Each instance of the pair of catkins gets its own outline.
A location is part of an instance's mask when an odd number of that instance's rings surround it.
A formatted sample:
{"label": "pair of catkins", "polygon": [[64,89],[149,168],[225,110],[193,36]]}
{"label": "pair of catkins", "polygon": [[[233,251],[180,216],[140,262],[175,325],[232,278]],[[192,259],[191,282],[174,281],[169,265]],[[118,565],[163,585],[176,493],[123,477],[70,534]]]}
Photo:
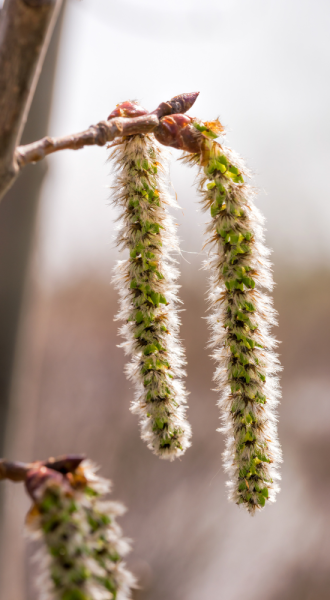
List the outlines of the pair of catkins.
{"label": "pair of catkins", "polygon": [[[183,382],[185,357],[179,334],[177,267],[173,255],[180,252],[174,222],[167,208],[176,204],[168,190],[168,157],[164,145],[184,150],[184,162],[198,167],[198,189],[204,210],[209,211],[211,219],[206,229],[209,252],[205,266],[210,272],[209,296],[211,341],[216,368],[214,377],[220,396],[219,402],[226,441],[224,464],[229,476],[229,498],[252,513],[274,500],[278,489],[278,465],[281,460],[281,452],[277,437],[275,410],[279,396],[277,373],[280,367],[274,349],[276,343],[269,330],[276,322],[276,315],[267,292],[273,285],[268,251],[264,244],[263,218],[254,203],[255,190],[245,182],[249,175],[242,161],[232,150],[215,140],[224,132],[219,120],[205,123],[181,113],[163,117],[154,133],[131,135],[115,143],[110,156],[114,171],[113,202],[119,209],[117,243],[120,248],[128,250],[130,257],[117,263],[114,280],[120,296],[120,311],[117,317],[124,322],[119,333],[126,339],[122,346],[131,359],[125,372],[136,388],[131,410],[140,416],[142,436],[152,451],[161,458],[172,460],[183,455],[190,445],[191,429],[186,417],[186,391]],[[113,111],[108,118],[144,116],[148,112],[135,102],[123,102]]]}
{"label": "pair of catkins", "polygon": [[[111,154],[115,178],[112,201],[120,210],[117,242],[120,247],[129,251],[129,257],[116,266],[115,282],[120,294],[123,346],[132,361],[126,366],[127,375],[137,389],[131,409],[140,416],[143,438],[153,452],[161,458],[172,460],[183,455],[190,444],[191,429],[186,417],[186,392],[183,382],[185,358],[179,335],[177,268],[174,256],[179,250],[174,223],[167,210],[176,203],[168,192],[168,172],[167,155],[162,146],[171,146],[185,151],[183,160],[198,167],[198,187],[203,207],[211,216],[206,232],[210,251],[205,266],[210,272],[209,296],[211,337],[210,344],[216,364],[215,379],[220,396],[219,404],[227,440],[224,461],[229,477],[230,499],[253,513],[275,499],[281,453],[277,438],[275,410],[279,395],[277,373],[280,367],[274,350],[276,343],[269,330],[277,319],[268,293],[273,284],[267,250],[263,240],[263,220],[253,201],[255,191],[244,181],[250,176],[240,158],[215,139],[224,132],[219,121],[203,123],[181,113],[161,117],[154,133],[129,135],[114,143]],[[81,457],[68,456],[26,466],[25,485],[34,504],[28,516],[29,531],[44,543],[39,552],[41,600],[128,600],[136,580],[125,567],[124,558],[129,549],[129,541],[123,537],[115,518],[124,511],[122,505],[106,500],[111,484],[97,475],[95,466]],[[141,116],[148,113],[136,103],[124,102],[108,118]],[[20,475],[24,467],[17,465]]]}

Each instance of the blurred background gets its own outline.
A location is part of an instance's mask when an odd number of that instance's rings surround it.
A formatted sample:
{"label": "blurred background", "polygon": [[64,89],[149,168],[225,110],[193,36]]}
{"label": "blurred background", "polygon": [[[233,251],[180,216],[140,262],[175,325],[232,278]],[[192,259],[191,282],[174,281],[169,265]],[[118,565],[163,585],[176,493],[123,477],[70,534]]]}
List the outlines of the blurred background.
{"label": "blurred background", "polygon": [[[167,0],[166,5],[159,0],[66,0],[45,63],[24,135],[24,144],[48,134],[59,135],[78,131],[105,118],[119,101],[135,98],[152,111],[160,102],[182,92],[201,91],[191,114],[210,120],[219,116],[227,131],[227,143],[245,157],[260,191],[257,204],[267,219],[267,243],[273,250],[276,308],[279,312],[280,355],[283,368],[279,431],[283,447],[282,490],[277,502],[253,518],[227,502],[221,455],[224,445],[212,382],[213,365],[206,347],[208,335],[205,313],[206,274],[201,269],[204,224],[208,217],[199,211],[193,172],[174,160],[180,155],[172,150],[171,180],[182,209],[175,212],[183,254],[179,259],[181,271],[182,333],[188,360],[189,417],[193,430],[193,445],[182,460],[169,465],[153,456],[140,439],[137,419],[128,411],[133,392],[123,374],[125,361],[113,319],[117,309],[117,296],[109,281],[118,254],[114,244],[114,210],[110,205],[110,169],[105,148],[91,147],[78,152],[61,152],[41,164],[27,167],[0,206],[0,452],[9,458],[27,461],[70,452],[84,452],[101,465],[101,474],[113,479],[113,497],[122,500],[129,510],[121,522],[126,535],[134,539],[134,550],[127,561],[142,585],[134,597],[139,600],[214,600],[328,600],[330,593],[330,527],[328,501],[330,486],[330,409],[329,396],[330,274],[329,129],[330,4],[325,0],[249,0]],[[35,600],[36,594],[31,552],[22,536],[24,517],[29,505],[20,486],[5,483],[1,488],[1,554],[0,599]]]}

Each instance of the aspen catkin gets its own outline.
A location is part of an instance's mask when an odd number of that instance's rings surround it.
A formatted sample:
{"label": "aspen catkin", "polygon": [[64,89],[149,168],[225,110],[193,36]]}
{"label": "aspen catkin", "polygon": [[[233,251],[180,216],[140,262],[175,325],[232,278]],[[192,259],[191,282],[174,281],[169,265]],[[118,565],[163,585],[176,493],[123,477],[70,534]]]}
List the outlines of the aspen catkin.
{"label": "aspen catkin", "polygon": [[207,227],[208,241],[211,247],[209,258],[205,266],[211,271],[209,297],[211,312],[209,319],[212,335],[210,344],[214,349],[213,356],[217,365],[214,377],[220,396],[219,404],[222,414],[223,426],[221,430],[227,435],[224,463],[229,476],[230,499],[245,506],[251,513],[264,506],[267,501],[274,501],[278,489],[277,481],[279,477],[277,470],[282,455],[277,437],[275,409],[280,395],[276,374],[280,369],[277,357],[273,351],[276,343],[269,330],[277,322],[271,299],[264,290],[272,290],[273,283],[269,259],[269,252],[264,245],[263,218],[253,202],[255,192],[244,180],[249,175],[241,159],[230,149],[220,145],[214,140],[223,129],[219,122],[203,124],[195,121],[189,126],[190,132],[185,133],[187,140],[189,136],[194,140],[192,146],[198,144],[201,152],[184,156],[186,162],[200,165],[199,176],[199,189],[204,210],[210,211],[211,220]]}
{"label": "aspen catkin", "polygon": [[111,156],[115,169],[114,204],[121,209],[117,242],[120,247],[129,251],[129,258],[118,263],[114,280],[120,295],[120,311],[117,317],[125,322],[120,331],[127,340],[121,345],[132,358],[126,369],[127,377],[134,383],[136,390],[135,399],[132,405],[132,411],[140,416],[143,438],[154,453],[160,457],[171,460],[182,455],[190,444],[190,427],[185,417],[186,392],[182,380],[185,373],[183,369],[185,362],[184,353],[178,337],[180,323],[176,306],[178,301],[176,280],[178,275],[171,253],[179,250],[173,221],[166,208],[174,203],[164,183],[165,167],[164,152],[153,135],[133,135],[115,147]]}
{"label": "aspen catkin", "polygon": [[33,539],[42,540],[43,544],[36,556],[40,569],[38,584],[41,600],[119,600],[131,600],[131,588],[135,586],[135,577],[124,567],[123,558],[130,549],[128,541],[122,537],[121,529],[116,522],[116,517],[124,512],[124,507],[119,503],[108,501],[105,497],[110,489],[110,482],[98,476],[93,464],[85,460],[74,472],[64,475],[51,469],[43,467],[32,470],[28,475],[26,487],[34,502],[27,518],[28,532]]}

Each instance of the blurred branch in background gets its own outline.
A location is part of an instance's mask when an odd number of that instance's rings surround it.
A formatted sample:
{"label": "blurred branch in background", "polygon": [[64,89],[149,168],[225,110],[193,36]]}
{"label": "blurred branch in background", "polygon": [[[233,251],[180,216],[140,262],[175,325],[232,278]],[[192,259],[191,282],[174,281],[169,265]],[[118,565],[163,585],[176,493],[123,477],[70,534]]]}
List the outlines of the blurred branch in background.
{"label": "blurred branch in background", "polygon": [[[41,185],[46,172],[46,165],[40,165],[35,169],[24,173],[9,192],[0,207],[0,361],[0,448],[3,453],[5,426],[16,335],[26,272],[34,229],[36,212]],[[50,113],[52,92],[61,23],[59,22],[55,32],[33,103],[24,133],[23,139],[27,141],[39,134],[42,135],[47,129]]]}
{"label": "blurred branch in background", "polygon": [[[34,228],[39,193],[46,170],[46,164],[24,173],[7,195],[0,207],[0,452],[4,450],[4,437],[15,343],[26,271]],[[51,28],[49,21],[54,12],[54,2],[44,4],[41,16],[21,0],[8,0],[1,11],[0,40],[0,166],[8,165],[20,136],[25,121],[38,74],[48,41],[44,38]],[[60,22],[55,32],[24,132],[23,140],[27,142],[37,135],[42,135],[46,132],[49,119],[60,28]],[[34,30],[28,33],[26,21],[31,12]],[[40,45],[43,34],[45,49],[40,53]],[[23,56],[25,52],[30,56],[29,62]],[[7,85],[9,90],[15,88],[15,92],[7,94]],[[14,62],[10,65],[10,52]],[[9,136],[8,122],[12,128]],[[9,75],[12,69],[17,76],[13,74]]]}
{"label": "blurred branch in background", "polygon": [[14,151],[20,140],[35,90],[43,62],[61,4],[63,0],[6,0],[1,12],[0,31],[0,180],[2,189],[8,189],[17,175],[17,170],[14,160]]}
{"label": "blurred branch in background", "polygon": [[[47,169],[46,162],[22,173],[0,205],[0,449],[3,456],[5,444],[5,434],[8,424],[10,398],[15,355],[27,275],[33,242],[39,198],[42,185]],[[46,134],[48,127],[61,28],[63,17],[63,9],[53,35],[32,103],[22,139],[26,143]],[[16,137],[18,134],[18,120],[21,128],[27,115],[17,105],[16,122]],[[7,2],[1,14],[1,22],[6,7],[22,8],[23,2],[16,0],[12,2]],[[15,569],[17,575],[16,582],[20,580],[20,557],[18,551]],[[4,116],[3,94],[1,94],[0,105],[2,105],[0,120],[1,127],[5,126]],[[31,100],[26,92],[22,93],[27,106]],[[15,586],[11,597],[20,597]],[[0,71],[1,91],[4,82],[3,72]],[[6,545],[3,528],[1,537],[3,546]],[[1,588],[4,592],[5,578],[1,577]],[[50,9],[53,15],[55,3],[49,3]],[[3,500],[2,496],[3,485],[0,498],[2,509]],[[34,66],[37,70],[41,68],[40,63]],[[47,21],[48,31],[52,28]],[[7,565],[2,564],[3,572]],[[61,5],[57,1],[56,6]]]}
{"label": "blurred branch in background", "polygon": [[[0,28],[0,171],[3,175],[5,185],[9,185],[13,175],[11,168],[15,148],[20,139],[54,23],[61,1],[8,0],[1,11]],[[3,453],[4,437],[15,342],[25,275],[33,231],[38,197],[42,181],[46,171],[46,165],[33,171],[24,173],[0,207],[0,449]],[[37,135],[42,135],[46,132],[50,113],[50,108],[60,26],[58,26],[51,47],[23,137],[26,142]]]}

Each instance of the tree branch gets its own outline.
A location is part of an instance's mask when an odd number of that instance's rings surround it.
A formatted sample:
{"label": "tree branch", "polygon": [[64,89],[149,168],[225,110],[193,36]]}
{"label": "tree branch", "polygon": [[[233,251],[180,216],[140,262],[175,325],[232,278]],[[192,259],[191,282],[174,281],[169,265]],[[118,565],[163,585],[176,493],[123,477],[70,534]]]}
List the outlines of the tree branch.
{"label": "tree branch", "polygon": [[[71,135],[58,138],[47,137],[30,144],[17,147],[11,160],[9,170],[7,166],[1,175],[1,152],[0,156],[0,198],[8,186],[6,178],[10,177],[9,186],[18,174],[20,169],[28,164],[40,161],[49,154],[66,149],[78,150],[88,145],[97,145],[102,146],[118,137],[128,136],[141,133],[145,134],[154,131],[161,126],[161,118],[171,115],[183,114],[192,107],[200,92],[178,95],[167,102],[162,102],[154,112],[148,113],[142,108],[142,116],[127,118],[115,115],[122,113],[119,109],[113,111],[115,116],[110,115],[107,121],[102,121],[95,125],[90,126],[87,130]],[[23,0],[8,0],[20,3]],[[1,131],[1,120],[0,122],[0,133]]]}
{"label": "tree branch", "polygon": [[120,136],[126,136],[141,133],[149,133],[153,131],[159,123],[157,116],[153,114],[143,116],[129,119],[119,117],[108,121],[103,121],[90,127],[85,131],[75,134],[58,138],[46,137],[36,142],[24,146],[20,146],[16,149],[15,156],[19,168],[31,163],[39,161],[49,154],[66,149],[78,150],[88,145],[97,145],[102,146]]}
{"label": "tree branch", "polygon": [[33,463],[28,463],[12,462],[2,459],[0,462],[0,480],[8,479],[16,482],[21,481],[25,481],[28,471],[33,467]]}
{"label": "tree branch", "polygon": [[14,157],[15,149],[20,140],[42,65],[43,61],[62,0],[5,0],[0,19],[0,198],[16,178],[19,169]]}
{"label": "tree branch", "polygon": [[38,461],[31,463],[12,462],[5,459],[0,459],[0,480],[8,479],[16,482],[25,481],[29,472],[32,469],[38,468],[44,466],[55,471],[65,474],[74,471],[84,459],[85,455],[66,455],[56,458],[51,458],[46,461]]}
{"label": "tree branch", "polygon": [[78,150],[87,145],[97,145],[102,146],[118,137],[128,136],[140,133],[146,134],[155,130],[160,124],[160,120],[165,116],[173,114],[184,113],[192,106],[197,98],[199,93],[184,94],[178,96],[167,102],[162,102],[156,110],[151,113],[136,117],[128,118],[119,117],[104,121],[90,127],[85,131],[75,134],[58,138],[46,137],[38,141],[28,145],[17,147],[15,154],[15,161],[19,168],[21,168],[29,163],[33,163],[41,160],[51,153],[66,149]]}

